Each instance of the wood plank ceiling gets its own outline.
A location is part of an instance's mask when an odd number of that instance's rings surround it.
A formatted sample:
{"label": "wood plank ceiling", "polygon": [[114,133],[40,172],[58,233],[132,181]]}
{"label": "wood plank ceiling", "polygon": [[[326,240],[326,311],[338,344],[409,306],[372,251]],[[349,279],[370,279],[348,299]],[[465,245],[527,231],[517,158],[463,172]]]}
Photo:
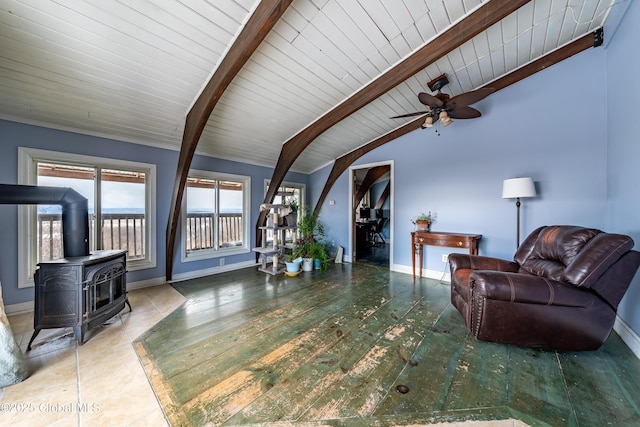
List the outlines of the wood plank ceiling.
{"label": "wood plank ceiling", "polygon": [[[257,4],[256,0],[163,0],[0,0],[0,117],[178,150],[187,113]],[[381,74],[487,2],[476,0],[295,0],[225,92],[208,121],[198,146],[197,153],[271,167],[276,164],[282,143]],[[603,25],[614,0],[534,0],[321,134],[298,158],[291,169],[307,173],[329,164],[336,158],[409,121],[388,118],[422,108],[415,94],[428,89],[425,83],[445,72],[451,83],[444,90],[452,95],[475,89]]]}

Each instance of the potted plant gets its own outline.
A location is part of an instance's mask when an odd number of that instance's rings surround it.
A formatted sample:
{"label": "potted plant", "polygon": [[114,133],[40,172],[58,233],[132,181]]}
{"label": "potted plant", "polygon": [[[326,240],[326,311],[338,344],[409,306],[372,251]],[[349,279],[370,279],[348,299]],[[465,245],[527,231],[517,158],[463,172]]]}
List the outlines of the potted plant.
{"label": "potted plant", "polygon": [[435,220],[435,214],[432,214],[430,210],[428,214],[422,213],[416,218],[411,220],[414,225],[416,225],[417,231],[427,232],[430,231],[430,226]]}
{"label": "potted plant", "polygon": [[327,242],[315,241],[311,246],[311,256],[314,261],[314,268],[324,270],[328,269],[330,263],[329,250],[329,246]]}
{"label": "potted plant", "polygon": [[299,271],[301,267],[302,259],[301,257],[297,257],[295,253],[293,252],[292,252],[285,257],[285,263],[287,271],[291,273],[294,273]]}
{"label": "potted plant", "polygon": [[322,242],[325,235],[324,225],[318,220],[319,212],[314,212],[307,208],[298,222],[298,229],[300,234],[295,253],[303,259],[302,267],[303,271],[310,271],[313,267],[313,258],[321,259],[321,267],[324,263],[328,268],[328,245]]}
{"label": "potted plant", "polygon": [[313,268],[313,254],[312,247],[314,243],[308,240],[309,239],[305,240],[301,238],[298,242],[297,246],[294,252],[295,256],[296,256],[302,259],[301,266],[303,271],[311,271]]}

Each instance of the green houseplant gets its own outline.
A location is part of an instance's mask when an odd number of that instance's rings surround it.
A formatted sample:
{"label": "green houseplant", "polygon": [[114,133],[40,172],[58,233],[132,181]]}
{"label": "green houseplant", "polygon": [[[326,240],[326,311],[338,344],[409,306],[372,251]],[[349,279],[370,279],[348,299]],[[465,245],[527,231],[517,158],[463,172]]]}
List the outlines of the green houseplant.
{"label": "green houseplant", "polygon": [[414,225],[416,225],[417,231],[429,231],[431,225],[435,220],[435,215],[430,210],[428,214],[426,214],[423,212],[415,218],[411,220]]}
{"label": "green houseplant", "polygon": [[319,259],[321,268],[327,269],[329,265],[329,247],[323,240],[325,236],[325,228],[321,221],[319,221],[319,212],[314,212],[308,208],[304,210],[302,215],[298,222],[298,229],[300,236],[294,254],[304,259],[303,264],[303,270],[307,271],[313,267],[309,265],[311,259]]}

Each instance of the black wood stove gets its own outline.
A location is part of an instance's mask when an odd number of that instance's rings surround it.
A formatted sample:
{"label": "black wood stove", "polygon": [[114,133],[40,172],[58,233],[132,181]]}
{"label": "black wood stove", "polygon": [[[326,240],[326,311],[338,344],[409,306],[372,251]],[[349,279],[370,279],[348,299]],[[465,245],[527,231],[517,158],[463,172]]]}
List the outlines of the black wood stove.
{"label": "black wood stove", "polygon": [[66,327],[73,327],[78,343],[83,345],[85,334],[88,330],[100,325],[120,312],[126,304],[131,308],[127,298],[126,283],[126,251],[120,250],[94,252],[87,256],[67,258],[39,263],[34,276],[35,291],[34,332],[26,349],[31,350],[31,343],[42,329]]}
{"label": "black wood stove", "polygon": [[82,345],[87,331],[101,324],[121,311],[126,303],[131,308],[127,298],[126,281],[126,251],[120,250],[89,252],[89,233],[88,200],[71,188],[57,187],[43,187],[23,185],[0,184],[0,204],[59,204],[62,208],[63,249],[65,258],[46,262],[40,262],[34,275],[35,291],[34,332],[26,350],[31,350],[31,344],[40,331],[47,328],[73,327],[78,341]]}

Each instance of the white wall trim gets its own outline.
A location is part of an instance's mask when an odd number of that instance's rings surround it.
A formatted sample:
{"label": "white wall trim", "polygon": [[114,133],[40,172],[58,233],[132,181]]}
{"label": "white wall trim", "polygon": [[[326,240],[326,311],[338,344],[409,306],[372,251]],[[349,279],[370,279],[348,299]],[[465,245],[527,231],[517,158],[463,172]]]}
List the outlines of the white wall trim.
{"label": "white wall trim", "polygon": [[[442,281],[450,282],[450,273],[448,268],[443,271],[434,270],[423,268],[422,273],[422,277]],[[412,266],[397,264],[392,264],[390,270],[411,275],[413,274]],[[417,269],[416,274],[416,281],[419,277],[419,272]]]}
{"label": "white wall trim", "polygon": [[234,263],[222,266],[219,266],[201,270],[191,271],[186,273],[174,274],[173,279],[167,283],[173,283],[188,280],[205,276],[217,274],[225,272],[237,270],[245,268],[257,266],[259,264],[254,261],[246,261],[244,262]]}
{"label": "white wall trim", "polygon": [[5,311],[7,315],[13,315],[32,312],[34,311],[34,301],[29,301],[15,304],[5,305]]}
{"label": "white wall trim", "polygon": [[640,359],[640,338],[636,332],[623,320],[618,316],[616,316],[613,329],[621,338],[627,345],[632,352]]}
{"label": "white wall trim", "polygon": [[156,278],[149,279],[133,282],[127,282],[127,291],[141,289],[156,286],[163,285],[167,283],[165,277],[160,277]]}

